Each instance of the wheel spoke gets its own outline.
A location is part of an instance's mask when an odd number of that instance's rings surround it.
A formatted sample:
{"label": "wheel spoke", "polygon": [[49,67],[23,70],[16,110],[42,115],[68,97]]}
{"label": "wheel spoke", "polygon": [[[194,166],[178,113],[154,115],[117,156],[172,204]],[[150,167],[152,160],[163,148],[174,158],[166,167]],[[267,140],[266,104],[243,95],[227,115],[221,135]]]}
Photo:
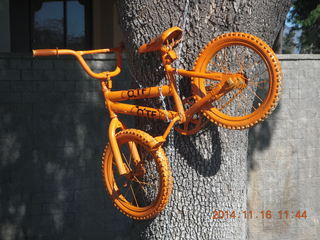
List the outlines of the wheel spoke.
{"label": "wheel spoke", "polygon": [[[239,86],[231,91],[217,96],[214,101],[210,101],[210,106],[204,104],[201,110],[204,112],[205,117],[211,121],[228,128],[239,128],[252,126],[266,118],[268,113],[276,107],[280,83],[280,74],[272,74],[280,71],[280,67],[276,59],[276,55],[272,52],[271,48],[260,39],[252,35],[244,33],[235,33],[231,34],[222,35],[211,42],[202,50],[198,58],[194,67],[197,71],[208,72],[220,72],[223,74],[231,74],[235,77],[241,75],[241,79],[245,80],[246,87],[240,87],[240,82],[235,81]],[[215,85],[208,79],[204,81],[194,81],[192,91],[196,97],[195,100],[198,101],[202,98],[208,95]],[[266,106],[263,110],[260,105]],[[201,92],[194,90],[201,89]],[[241,88],[242,91],[238,92]]]}
{"label": "wheel spoke", "polygon": [[227,101],[222,107],[218,108],[219,111],[220,109],[220,111],[224,109],[225,107],[225,106],[229,105],[229,103],[233,101],[243,90],[242,89],[240,90],[236,93],[234,94],[232,98]]}
{"label": "wheel spoke", "polygon": [[224,48],[224,54],[223,52],[224,56],[224,62],[225,64],[223,66],[223,70],[228,73],[230,73],[230,71],[228,67],[228,64],[229,62],[227,58],[227,54],[226,51],[227,53],[227,48]]}
{"label": "wheel spoke", "polygon": [[[213,60],[209,63],[212,64],[214,66],[215,66],[216,69],[220,69],[220,68],[217,63],[217,61],[213,61]],[[216,55],[215,58],[217,57]]]}
{"label": "wheel spoke", "polygon": [[239,48],[235,47],[235,61],[238,66],[240,64],[239,59],[238,49]]}
{"label": "wheel spoke", "polygon": [[[142,184],[139,184],[139,187],[143,190],[146,195],[147,193],[147,191],[140,185]],[[138,180],[137,178],[138,181],[136,181],[134,182],[141,183],[143,183]],[[135,178],[136,178],[136,177],[135,176]]]}
{"label": "wheel spoke", "polygon": [[267,71],[267,69],[264,70],[264,71],[260,73],[256,73],[254,76],[254,78],[253,76],[250,80],[254,82],[258,82],[254,80],[256,80],[256,79]]}
{"label": "wheel spoke", "polygon": [[244,64],[243,66],[244,62],[245,54],[246,49],[244,47],[241,53],[239,60],[240,59],[239,65],[240,63],[240,72],[243,72],[244,68]]}
{"label": "wheel spoke", "polygon": [[131,167],[130,166],[126,157],[123,152],[121,152],[124,160],[125,160],[126,163],[129,170],[132,171]]}
{"label": "wheel spoke", "polygon": [[138,202],[135,195],[134,191],[132,187],[132,184],[130,184],[130,188],[132,192],[132,194],[136,203],[137,204],[135,205],[139,207]]}
{"label": "wheel spoke", "polygon": [[132,147],[130,149],[130,143],[131,145],[134,143],[132,142],[128,142],[128,144],[130,155],[129,161],[128,165],[131,166],[132,157],[131,150]]}
{"label": "wheel spoke", "polygon": [[[240,96],[240,97],[246,101],[248,104],[249,99],[247,99],[247,96],[242,93]],[[252,104],[252,108],[254,108],[254,110],[258,110],[253,106]]]}
{"label": "wheel spoke", "polygon": [[[129,202],[137,207],[146,206],[152,202],[146,202],[147,198],[140,196],[141,194],[147,196],[151,193],[147,189],[153,189],[157,192],[158,186],[156,183],[152,183],[157,180],[157,176],[147,176],[149,182],[139,180],[137,176],[133,175],[133,176],[126,179],[124,183],[122,179],[124,177],[120,175],[120,178],[115,179],[115,184],[120,184],[120,191],[123,197]],[[128,168],[131,174],[135,174],[135,169],[132,168],[131,165],[133,162],[133,156],[130,150],[130,144],[134,144],[134,142],[128,142],[122,146],[124,146],[127,148],[122,147],[122,151],[121,152],[124,162]],[[140,159],[147,159],[149,155],[146,151],[145,148],[140,145],[136,145],[137,149],[140,155]],[[156,196],[150,195],[148,196],[151,197],[151,201]],[[129,150],[130,156],[127,155],[127,154]],[[113,160],[113,164],[116,165]],[[151,172],[155,170],[150,170]],[[131,193],[129,197],[129,192]],[[115,169],[116,172],[116,166]],[[152,166],[154,165],[149,165]]]}
{"label": "wheel spoke", "polygon": [[[126,187],[128,188],[127,189],[124,195],[125,199],[130,189],[130,187]],[[130,186],[131,186],[132,183],[130,183]]]}
{"label": "wheel spoke", "polygon": [[223,58],[220,54],[220,56],[219,58],[217,54],[218,60],[219,65],[216,66],[219,66],[219,70],[222,71],[224,70],[223,67],[222,57]]}
{"label": "wheel spoke", "polygon": [[261,86],[260,85],[260,84],[267,83],[269,82],[267,81],[261,81],[263,80],[255,82],[251,82],[247,85],[250,86],[254,86],[259,87],[257,88],[264,90],[262,89],[266,89]]}
{"label": "wheel spoke", "polygon": [[[111,147],[110,145],[105,149],[102,167],[102,171],[107,191],[116,206],[122,212],[129,217],[141,220],[153,218],[166,206],[171,192],[170,186],[172,183],[171,174],[168,162],[161,147],[154,151],[150,150],[150,143],[154,138],[139,130],[131,129],[126,129],[116,133],[116,140],[119,146],[124,165],[128,171],[130,167],[130,174],[122,175],[119,174]],[[135,156],[141,159],[148,158],[148,161],[142,160],[140,165],[135,166]],[[133,153],[138,155],[127,155]]]}
{"label": "wheel spoke", "polygon": [[246,69],[250,69],[255,66],[259,66],[260,64],[263,60],[261,59],[257,62],[253,61],[253,63],[249,65]]}
{"label": "wheel spoke", "polygon": [[249,88],[247,88],[250,92],[262,102],[264,101],[261,99],[262,98],[258,96],[254,91]]}
{"label": "wheel spoke", "polygon": [[151,186],[156,186],[154,187],[158,186],[155,184],[143,182],[139,180],[138,180],[136,176],[134,176],[135,180],[135,182],[146,185]]}
{"label": "wheel spoke", "polygon": [[[239,105],[241,109],[242,107],[243,112],[246,113],[247,112],[240,101],[236,99],[238,107]],[[237,107],[236,109],[238,109]]]}

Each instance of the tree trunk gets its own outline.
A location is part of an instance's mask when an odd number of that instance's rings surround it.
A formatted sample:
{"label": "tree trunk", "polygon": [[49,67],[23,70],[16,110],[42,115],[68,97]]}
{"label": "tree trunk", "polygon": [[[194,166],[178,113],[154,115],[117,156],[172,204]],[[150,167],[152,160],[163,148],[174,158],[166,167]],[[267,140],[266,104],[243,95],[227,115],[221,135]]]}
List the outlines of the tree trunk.
{"label": "tree trunk", "polygon": [[[167,208],[155,219],[147,222],[138,222],[135,230],[140,231],[141,239],[246,239],[247,227],[246,220],[242,212],[247,210],[246,182],[247,178],[247,156],[248,134],[247,130],[240,131],[228,130],[212,125],[193,136],[182,136],[175,132],[170,135],[165,147],[171,166],[173,175],[173,192]],[[248,32],[261,38],[272,46],[275,39],[281,27],[289,7],[290,0],[275,1],[263,0],[213,0],[209,1],[193,0],[176,1],[172,0],[118,0],[118,7],[121,26],[124,34],[129,66],[132,75],[135,80],[136,85],[145,87],[158,85],[166,83],[159,53],[138,54],[137,49],[142,44],[157,36],[166,29],[172,26],[178,26],[184,29],[184,35],[182,43],[177,48],[181,58],[175,66],[191,69],[200,50],[211,40],[222,33],[234,31]],[[158,122],[148,120],[139,125],[152,135],[156,136],[164,131],[165,125]],[[239,217],[235,218],[212,219],[214,210],[235,211]],[[190,79],[179,79],[180,95],[190,96]],[[160,100],[149,101],[145,102],[157,107],[165,107]],[[170,108],[170,102],[166,102],[166,107]]]}

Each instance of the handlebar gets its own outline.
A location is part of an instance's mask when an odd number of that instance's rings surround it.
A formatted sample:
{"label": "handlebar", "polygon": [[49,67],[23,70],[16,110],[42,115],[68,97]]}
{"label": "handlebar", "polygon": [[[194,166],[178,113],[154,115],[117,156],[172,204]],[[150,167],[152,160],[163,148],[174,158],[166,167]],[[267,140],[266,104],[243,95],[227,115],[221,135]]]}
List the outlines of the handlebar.
{"label": "handlebar", "polygon": [[[113,77],[117,75],[121,72],[121,66],[122,60],[121,55],[123,48],[121,45],[121,47],[112,49],[102,49],[83,51],[76,51],[68,49],[39,49],[33,50],[33,56],[50,56],[67,55],[71,55],[75,56],[85,71],[92,77],[98,79],[105,79]],[[115,70],[110,72],[106,71],[106,72],[97,73],[93,72],[86,62],[82,56],[85,55],[90,54],[105,53],[109,53],[111,52],[115,52],[117,60],[116,65],[117,65]]]}

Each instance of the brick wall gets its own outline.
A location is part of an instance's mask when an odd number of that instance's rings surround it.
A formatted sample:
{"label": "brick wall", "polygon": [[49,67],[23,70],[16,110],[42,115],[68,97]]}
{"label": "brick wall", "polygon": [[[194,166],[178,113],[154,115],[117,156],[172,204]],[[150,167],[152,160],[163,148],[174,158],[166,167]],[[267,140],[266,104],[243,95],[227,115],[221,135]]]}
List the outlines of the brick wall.
{"label": "brick wall", "polygon": [[[99,82],[88,77],[73,58],[45,58],[39,59],[24,55],[0,54],[0,225],[0,240],[19,239],[137,239],[131,230],[137,227],[143,227],[143,223],[137,223],[119,214],[107,197],[101,180],[100,171],[101,154],[106,143],[108,120],[99,88]],[[270,119],[250,130],[250,146],[248,155],[249,179],[248,187],[249,193],[248,210],[252,210],[258,219],[249,220],[248,236],[252,239],[316,239],[316,233],[320,233],[319,224],[319,163],[319,93],[320,60],[319,56],[295,56],[281,55],[281,59],[284,73],[283,92],[280,105]],[[90,64],[97,71],[113,68],[114,59],[110,57],[91,58]],[[128,74],[125,72],[113,82],[116,88],[128,88],[129,82],[124,80]],[[308,219],[294,219],[291,212],[307,209]],[[279,210],[290,210],[290,219],[277,219]],[[263,210],[273,210],[273,218],[262,220],[260,215]]]}

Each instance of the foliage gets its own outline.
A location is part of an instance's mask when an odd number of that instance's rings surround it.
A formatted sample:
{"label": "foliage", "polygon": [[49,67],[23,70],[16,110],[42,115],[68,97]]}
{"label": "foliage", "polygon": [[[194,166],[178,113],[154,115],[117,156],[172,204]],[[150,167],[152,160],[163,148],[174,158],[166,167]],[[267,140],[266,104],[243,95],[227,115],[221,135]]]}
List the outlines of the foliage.
{"label": "foliage", "polygon": [[[294,24],[293,30],[297,31],[301,30],[301,34],[298,38],[299,42],[295,44],[300,51],[300,53],[320,53],[320,0],[293,0],[293,7],[291,11],[291,17],[290,22]],[[285,36],[285,42],[289,36],[293,37],[290,32]],[[290,43],[294,43],[293,42],[292,38]]]}
{"label": "foliage", "polygon": [[294,30],[290,29],[289,32],[285,33],[284,37],[283,38],[283,44],[282,53],[284,54],[288,54],[293,53],[295,48],[296,48],[297,44],[298,43],[294,42],[294,38],[295,34]]}

